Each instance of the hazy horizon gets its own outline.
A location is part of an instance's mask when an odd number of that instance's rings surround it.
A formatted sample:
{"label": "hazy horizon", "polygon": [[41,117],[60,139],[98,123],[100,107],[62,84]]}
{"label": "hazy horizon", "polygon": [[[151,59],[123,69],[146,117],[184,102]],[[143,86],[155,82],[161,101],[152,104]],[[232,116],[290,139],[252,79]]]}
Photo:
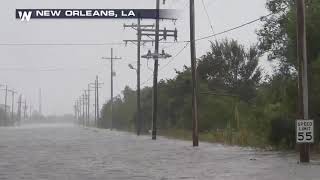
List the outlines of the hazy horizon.
{"label": "hazy horizon", "polygon": [[[129,63],[136,65],[136,45],[132,44],[125,45],[94,45],[80,46],[60,45],[54,46],[50,45],[34,46],[14,46],[2,45],[9,43],[39,43],[48,44],[89,43],[95,44],[104,43],[119,43],[126,39],[136,39],[135,31],[129,28],[124,30],[123,23],[131,24],[137,22],[133,20],[33,20],[29,22],[21,22],[15,19],[15,9],[32,8],[155,8],[155,2],[148,0],[141,0],[137,1],[123,0],[92,1],[76,0],[65,1],[59,0],[54,1],[4,0],[0,8],[1,12],[0,20],[3,24],[0,33],[0,84],[7,84],[9,88],[13,88],[26,97],[28,104],[32,104],[33,108],[38,108],[38,90],[42,88],[42,110],[45,115],[53,114],[60,115],[72,113],[74,101],[80,96],[87,85],[95,80],[95,76],[99,75],[101,82],[105,83],[101,91],[100,106],[110,98],[110,62],[101,59],[102,56],[110,56],[110,48],[113,47],[115,55],[124,58],[115,62],[114,66],[117,76],[115,77],[114,92],[115,96],[121,93],[122,89],[127,85],[135,90],[136,84],[136,73],[128,68]],[[206,0],[205,2],[215,33],[239,25],[267,14],[264,1],[248,0],[240,1],[228,0],[220,1]],[[169,29],[178,28],[178,40],[189,40],[189,30],[188,2],[182,0],[174,1],[167,0],[165,5],[161,5],[161,7],[181,10],[183,14],[176,23],[169,21],[161,21],[161,26]],[[189,45],[176,59],[160,60],[159,80],[174,77],[175,73],[174,69],[181,70],[184,65],[190,66]],[[262,23],[256,23],[217,37],[217,39],[234,38],[247,47],[257,42],[255,31]],[[196,37],[202,37],[213,33],[209,24],[201,2],[196,1]],[[141,80],[144,86],[151,86],[152,80],[145,83],[153,73],[149,68],[153,67],[152,61],[142,60]],[[175,55],[185,46],[184,42],[176,44],[161,44],[161,49],[165,49],[169,54]],[[209,48],[209,40],[216,40],[213,38],[197,42],[197,56],[201,57]],[[150,43],[140,49],[144,55],[148,49],[154,49]],[[143,20],[142,24],[154,24],[152,20]],[[3,92],[0,92],[0,104],[4,102]],[[261,64],[269,69],[267,62]],[[166,68],[161,68],[170,61]],[[250,11],[243,9],[248,9],[249,4]]]}

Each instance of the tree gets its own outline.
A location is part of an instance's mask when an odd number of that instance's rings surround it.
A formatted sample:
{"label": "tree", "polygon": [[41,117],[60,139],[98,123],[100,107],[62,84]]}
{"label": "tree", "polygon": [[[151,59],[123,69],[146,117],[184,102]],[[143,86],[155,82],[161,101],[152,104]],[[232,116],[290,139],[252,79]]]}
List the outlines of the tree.
{"label": "tree", "polygon": [[199,61],[198,70],[200,79],[203,81],[208,81],[208,86],[209,90],[220,92],[225,92],[236,95],[239,95],[242,100],[248,101],[255,97],[256,86],[257,87],[261,79],[261,69],[258,67],[259,57],[258,51],[256,46],[252,46],[247,50],[235,40],[225,40],[220,43],[216,41],[211,43],[211,51],[202,57]]}
{"label": "tree", "polygon": [[[273,15],[263,19],[264,23],[263,27],[258,31],[259,41],[259,50],[263,53],[267,54],[269,60],[275,60],[279,61],[280,65],[288,68],[292,67],[296,67],[297,63],[296,50],[296,8],[294,0],[267,0],[266,7]],[[318,32],[320,25],[319,17],[320,17],[320,0],[311,0],[306,2],[306,24],[307,36],[308,58],[310,62],[314,61],[318,58],[319,54],[320,43],[319,42],[320,38],[320,34]]]}
{"label": "tree", "polygon": [[[261,53],[267,54],[270,61],[279,61],[279,67],[272,78],[269,85],[274,91],[268,97],[281,104],[279,108],[281,116],[278,120],[289,118],[291,121],[296,118],[297,104],[297,70],[296,35],[296,8],[294,0],[267,0],[266,6],[268,10],[274,14],[267,18],[263,19],[264,23],[263,27],[258,31],[259,41],[259,49]],[[310,0],[306,2],[306,16],[307,50],[307,54],[309,69],[309,82],[310,86],[309,90],[310,102],[309,100],[310,114],[311,118],[316,120],[315,124],[320,124],[320,123],[316,122],[320,120],[318,106],[319,108],[320,97],[317,95],[320,93],[319,76],[319,63],[320,35],[318,31],[320,27],[320,23],[319,19],[320,15],[320,0]],[[276,98],[270,98],[281,90],[282,94],[286,94],[289,96],[279,96]],[[282,116],[286,113],[286,117]]]}

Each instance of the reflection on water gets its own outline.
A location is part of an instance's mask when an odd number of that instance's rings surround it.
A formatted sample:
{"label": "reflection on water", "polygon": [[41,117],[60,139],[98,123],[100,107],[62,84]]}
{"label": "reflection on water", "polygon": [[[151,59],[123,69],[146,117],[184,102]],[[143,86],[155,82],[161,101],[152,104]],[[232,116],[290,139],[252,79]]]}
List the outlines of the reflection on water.
{"label": "reflection on water", "polygon": [[232,147],[217,144],[201,143],[201,147],[195,148],[191,147],[191,143],[187,141],[171,140],[161,137],[156,141],[151,140],[150,137],[144,136],[138,137],[132,134],[120,132],[81,127],[68,123],[58,123],[45,123],[39,124],[35,123],[25,124],[20,127],[6,128],[1,128],[0,135],[0,179],[62,179],[81,180],[94,179],[99,180],[103,179],[120,180],[144,180],[157,179],[161,180],[170,179],[188,179],[211,180],[215,179],[230,180],[247,180],[252,179],[273,180],[277,179],[286,180],[311,179],[318,180],[320,175],[320,166],[316,162],[309,165],[297,165],[297,154],[290,152],[269,152],[259,151],[249,148]]}
{"label": "reflection on water", "polygon": [[27,123],[29,124],[24,124],[20,126],[11,127],[11,128],[18,129],[29,129],[46,128],[53,128],[66,127],[70,127],[75,126],[74,124],[70,123]]}

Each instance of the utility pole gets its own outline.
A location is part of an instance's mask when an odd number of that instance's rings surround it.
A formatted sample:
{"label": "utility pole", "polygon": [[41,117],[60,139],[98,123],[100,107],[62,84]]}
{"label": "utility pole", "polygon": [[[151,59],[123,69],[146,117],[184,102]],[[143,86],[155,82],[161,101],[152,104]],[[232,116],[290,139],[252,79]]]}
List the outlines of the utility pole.
{"label": "utility pole", "polygon": [[104,83],[99,83],[98,81],[98,77],[97,75],[94,83],[90,83],[89,85],[91,87],[90,85],[93,85],[94,90],[95,94],[94,111],[95,109],[95,119],[94,124],[97,128],[98,126],[98,121],[99,115],[98,117],[99,112],[98,107],[99,106],[98,103],[98,89],[102,87],[98,86],[103,84]]}
{"label": "utility pole", "polygon": [[82,122],[82,112],[83,114],[82,109],[82,97],[80,96],[78,100],[79,106],[79,123],[81,126]]}
{"label": "utility pole", "polygon": [[77,119],[80,125],[81,123],[81,101],[79,99],[76,101],[77,105]]}
{"label": "utility pole", "polygon": [[136,121],[136,125],[137,135],[139,136],[141,133],[141,102],[140,98],[141,94],[140,81],[140,77],[141,55],[141,42],[145,43],[148,42],[154,42],[154,40],[142,40],[142,35],[141,27],[147,28],[149,27],[153,28],[155,26],[153,25],[141,25],[141,20],[139,17],[136,26],[135,24],[129,25],[124,25],[124,27],[130,27],[137,30],[137,40],[123,40],[127,43],[128,42],[133,42],[131,43],[137,42],[137,70],[136,68],[137,76],[137,108]]}
{"label": "utility pole", "polygon": [[96,76],[95,85],[95,124],[98,129],[99,115],[99,110],[98,112],[99,106],[99,99],[98,101],[99,97],[98,90],[99,90],[98,85],[99,84],[98,81],[98,76]]}
{"label": "utility pole", "polygon": [[141,21],[139,16],[138,21],[138,27],[137,32],[138,30],[137,37],[138,42],[137,47],[137,114],[136,118],[137,134],[139,136],[141,132],[141,104],[140,99],[141,101],[140,94],[140,70],[141,46]]}
{"label": "utility pole", "polygon": [[[149,59],[152,58],[154,59],[153,88],[152,103],[153,101],[152,110],[152,139],[156,141],[157,129],[157,106],[158,102],[157,98],[158,92],[158,58],[167,58],[172,56],[164,53],[164,49],[162,53],[163,54],[159,54],[159,47],[160,35],[165,41],[168,36],[173,36],[177,41],[177,29],[173,30],[168,30],[165,28],[162,30],[160,30],[160,0],[156,0],[156,20],[155,29],[141,29],[141,27],[154,27],[149,25],[124,25],[127,27],[137,28],[138,32],[138,40],[125,40],[125,42],[138,42],[138,52],[137,75],[137,98],[140,99],[138,96],[140,96],[140,65],[139,60],[140,62],[140,57]],[[141,40],[141,36],[155,37],[155,52],[152,54],[150,50],[147,55],[140,56],[140,47],[139,43],[144,42],[153,42],[153,40]],[[140,122],[141,116],[139,109],[141,106],[137,104],[137,121],[138,119],[137,128],[137,133],[139,136],[141,126]],[[171,18],[166,18],[169,19],[175,20],[177,19]],[[140,103],[140,100],[137,100],[137,103]],[[140,24],[140,20],[138,20],[138,24]]]}
{"label": "utility pole", "polygon": [[77,115],[77,103],[75,103],[74,106],[74,117],[77,121],[78,120]]}
{"label": "utility pole", "polygon": [[6,84],[5,93],[5,108],[4,106],[5,114],[5,126],[9,125],[6,123],[8,123],[7,120],[7,98],[8,88]]}
{"label": "utility pole", "polygon": [[[0,122],[0,126],[4,126],[4,121],[1,120]],[[5,85],[0,84],[0,88],[1,87]]]}
{"label": "utility pole", "polygon": [[17,113],[18,119],[17,118],[18,122],[19,126],[21,122],[22,110],[22,95],[19,96],[18,105],[18,111]]}
{"label": "utility pole", "polygon": [[99,124],[98,124],[100,116],[99,103],[99,88],[102,88],[98,86],[101,84],[102,84],[104,83],[99,83],[99,80],[97,75],[96,77],[96,93],[97,97],[96,95],[97,100],[96,101],[96,105],[97,119],[97,128]]}
{"label": "utility pole", "polygon": [[85,96],[83,93],[82,98],[82,121],[84,127],[85,125]]}
{"label": "utility pole", "polygon": [[85,112],[84,117],[84,125],[87,126],[88,118],[87,120],[88,114],[88,107],[87,109],[88,104],[88,100],[87,97],[88,99],[87,90],[84,90],[84,114]]}
{"label": "utility pole", "polygon": [[192,81],[192,117],[193,133],[192,138],[193,136],[193,146],[195,147],[199,146],[198,131],[198,94],[197,75],[197,64],[196,55],[195,36],[195,5],[194,0],[190,0],[190,43],[191,57],[191,61]]}
{"label": "utility pole", "polygon": [[74,116],[77,121],[79,121],[79,119],[78,116],[79,118],[78,113],[79,109],[78,105],[78,101],[76,100],[74,104]]}
{"label": "utility pole", "polygon": [[27,109],[27,102],[25,98],[24,105],[24,120],[26,120],[26,115],[27,111],[26,113]]}
{"label": "utility pole", "polygon": [[94,90],[95,94],[94,99],[95,100],[94,104],[94,108],[95,114],[94,112],[95,116],[94,123],[97,128],[97,81],[95,78],[94,86]]}
{"label": "utility pole", "polygon": [[29,119],[32,120],[32,106],[30,102],[29,111],[30,115]]}
{"label": "utility pole", "polygon": [[[152,97],[153,101],[152,112],[152,139],[156,141],[157,131],[157,126],[158,98],[157,100],[158,94],[158,59],[160,58],[164,59],[172,56],[168,54],[166,54],[163,49],[161,55],[159,52],[159,47],[160,35],[165,41],[168,36],[174,37],[176,41],[177,39],[177,29],[173,30],[166,30],[168,29],[160,30],[159,27],[159,12],[160,4],[159,0],[157,0],[157,10],[156,25],[156,29],[154,30],[147,30],[143,29],[142,31],[152,32],[155,31],[155,34],[147,33],[143,33],[140,35],[145,36],[155,36],[155,52],[153,53],[152,54],[150,50],[147,55],[145,55],[141,56],[141,57],[149,59],[149,58],[153,58],[154,60],[154,64],[153,85],[153,93]],[[161,33],[163,34],[159,34],[159,31],[163,32]],[[169,33],[173,33],[174,34],[169,34]]]}
{"label": "utility pole", "polygon": [[40,87],[39,89],[39,115],[43,116],[42,115],[42,92]]}
{"label": "utility pole", "polygon": [[[158,83],[157,85],[158,77],[158,56],[155,56],[154,59],[154,67],[153,86],[153,102],[152,121],[152,139],[155,140],[156,140],[157,130],[157,107],[158,103],[157,99],[158,91]],[[160,4],[160,0],[156,0],[156,20],[155,39],[155,54],[158,55],[159,53],[159,18]]]}
{"label": "utility pole", "polygon": [[77,120],[80,125],[80,118],[79,114],[80,108],[78,99],[76,100],[77,110]]}
{"label": "utility pole", "polygon": [[14,122],[14,96],[17,92],[13,90],[7,90],[10,91],[12,93],[12,97],[11,112],[11,121]]}
{"label": "utility pole", "polygon": [[[298,0],[296,1],[297,5],[297,55],[299,63],[299,88],[298,92],[299,96],[298,95],[299,113],[299,119],[308,120],[309,118],[308,95],[308,65],[307,58],[306,35],[305,12],[305,0]],[[304,143],[300,145],[300,162],[309,163],[310,161],[310,145],[306,143]]]}
{"label": "utility pole", "polygon": [[111,114],[110,112],[111,117],[110,128],[112,131],[113,127],[113,77],[115,74],[113,70],[113,60],[119,60],[123,58],[119,57],[113,57],[113,48],[111,48],[111,56],[109,57],[103,57],[102,59],[112,60],[111,61],[111,108],[110,106]]}
{"label": "utility pole", "polygon": [[[10,113],[11,115],[11,119],[13,119],[13,109],[14,97],[14,93],[17,93],[13,90],[7,88],[9,87],[6,85],[5,84],[5,89],[0,89],[5,91],[5,96],[4,111],[4,125],[6,126],[10,125],[9,124],[8,118],[9,116],[8,114]],[[10,111],[10,108],[8,112],[7,108],[8,110],[8,91],[13,93],[12,98],[12,103],[11,105],[12,109],[11,114]],[[4,86],[2,85],[0,85],[0,86]]]}
{"label": "utility pole", "polygon": [[88,88],[87,93],[88,91],[87,98],[87,104],[88,102],[87,109],[88,113],[87,114],[87,125],[90,126],[90,84],[88,84]]}

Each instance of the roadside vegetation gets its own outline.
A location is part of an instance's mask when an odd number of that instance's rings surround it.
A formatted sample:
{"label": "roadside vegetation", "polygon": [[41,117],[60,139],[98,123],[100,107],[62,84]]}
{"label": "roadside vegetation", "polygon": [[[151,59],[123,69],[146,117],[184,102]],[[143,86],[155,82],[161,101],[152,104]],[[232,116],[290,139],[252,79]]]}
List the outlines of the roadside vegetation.
{"label": "roadside vegetation", "polygon": [[[280,148],[293,149],[295,145],[295,122],[298,108],[297,99],[297,74],[295,4],[293,0],[267,0],[266,7],[275,14],[262,19],[265,24],[257,31],[258,37],[258,44],[246,47],[236,40],[228,39],[212,42],[209,51],[198,59],[199,97],[199,123],[200,139],[206,141],[260,147],[267,147],[271,146]],[[160,134],[172,137],[187,139],[191,138],[191,73],[189,67],[184,67],[183,71],[176,71],[176,76],[171,79],[161,80],[159,83],[158,126]],[[307,1],[307,34],[309,69],[310,117],[315,120],[316,140],[314,147],[319,147],[320,136],[317,132],[320,128],[320,31],[320,0],[313,1]],[[135,128],[136,104],[136,92],[128,87],[122,91],[122,95],[115,98],[113,108],[114,128],[121,130],[127,130],[131,131]],[[143,129],[146,134],[151,127],[152,105],[152,87],[145,87],[141,92]],[[98,125],[102,128],[108,128],[110,124],[110,101],[102,108],[102,118]],[[272,76],[265,76],[263,67],[259,66],[259,62],[266,57],[271,61],[277,64],[274,68]]]}

